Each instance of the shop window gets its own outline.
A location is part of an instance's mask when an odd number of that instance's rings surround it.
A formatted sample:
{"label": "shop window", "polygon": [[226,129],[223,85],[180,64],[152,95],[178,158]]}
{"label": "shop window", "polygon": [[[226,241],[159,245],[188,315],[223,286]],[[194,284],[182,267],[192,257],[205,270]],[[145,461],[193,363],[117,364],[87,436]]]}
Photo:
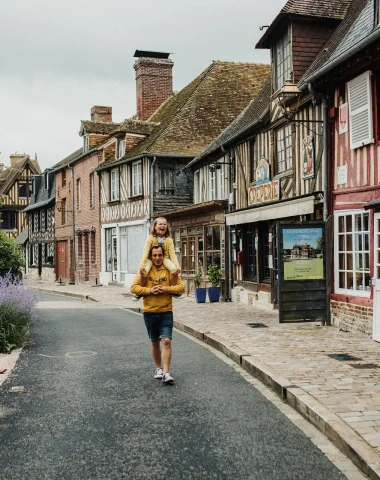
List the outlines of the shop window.
{"label": "shop window", "polygon": [[260,229],[259,244],[260,278],[260,282],[266,283],[270,283],[271,279],[270,273],[270,265],[271,245],[269,228],[269,224],[263,224]]}
{"label": "shop window", "polygon": [[116,235],[116,229],[114,228],[107,228],[109,229],[105,229],[105,234],[106,254],[106,271],[111,272],[112,272],[113,259],[112,250],[112,240]]}
{"label": "shop window", "polygon": [[280,173],[289,169],[292,168],[292,125],[286,125],[285,127],[281,128],[276,131],[276,142],[277,164],[277,172],[275,173]]}
{"label": "shop window", "polygon": [[244,280],[256,282],[257,280],[257,272],[256,239],[256,230],[252,224],[243,230],[243,256],[244,260],[243,269]]}
{"label": "shop window", "polygon": [[212,264],[217,264],[220,269],[221,263],[220,240],[220,226],[210,226],[206,228],[206,260],[205,271],[207,271],[208,266]]}
{"label": "shop window", "polygon": [[335,287],[336,293],[340,293],[361,296],[370,296],[370,276],[369,213],[357,210],[348,212],[339,212],[335,214]]}

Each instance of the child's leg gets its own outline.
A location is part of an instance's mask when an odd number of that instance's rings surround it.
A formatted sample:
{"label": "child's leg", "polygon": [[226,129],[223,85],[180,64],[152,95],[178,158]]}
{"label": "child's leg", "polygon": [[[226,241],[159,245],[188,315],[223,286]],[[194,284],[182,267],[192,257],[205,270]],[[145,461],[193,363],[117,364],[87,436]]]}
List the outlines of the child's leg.
{"label": "child's leg", "polygon": [[167,268],[169,270],[170,274],[170,284],[171,286],[175,286],[177,284],[178,274],[179,274],[178,269],[174,263],[167,257],[165,257],[163,263],[166,269]]}
{"label": "child's leg", "polygon": [[143,276],[140,271],[140,285],[144,287],[146,285],[148,277],[148,274],[151,269],[152,265],[152,261],[149,259],[146,260],[145,270],[145,274]]}

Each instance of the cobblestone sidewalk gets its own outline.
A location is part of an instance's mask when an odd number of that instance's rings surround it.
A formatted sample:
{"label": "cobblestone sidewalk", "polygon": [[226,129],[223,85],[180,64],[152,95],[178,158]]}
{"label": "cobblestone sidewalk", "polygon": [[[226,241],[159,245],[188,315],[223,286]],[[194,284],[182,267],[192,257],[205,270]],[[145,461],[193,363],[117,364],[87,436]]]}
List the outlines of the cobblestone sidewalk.
{"label": "cobblestone sidewalk", "polygon": [[[318,324],[279,324],[277,313],[242,304],[220,302],[216,303],[197,304],[192,296],[173,301],[176,327],[194,336],[221,351],[268,386],[318,428],[370,478],[380,479],[380,345],[366,336],[339,331],[332,327],[323,327]],[[142,307],[142,301],[134,302],[123,287],[93,287],[86,285],[70,285],[58,286],[52,283],[34,282],[31,286],[37,290],[56,292],[95,300],[93,304],[94,308],[123,308],[137,310]]]}

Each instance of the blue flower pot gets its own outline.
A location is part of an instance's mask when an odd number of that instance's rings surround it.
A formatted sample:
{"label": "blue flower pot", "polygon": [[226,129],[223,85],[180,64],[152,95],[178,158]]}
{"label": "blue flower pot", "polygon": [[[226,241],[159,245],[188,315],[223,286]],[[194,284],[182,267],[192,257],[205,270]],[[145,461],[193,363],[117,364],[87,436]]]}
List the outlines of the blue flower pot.
{"label": "blue flower pot", "polygon": [[199,303],[205,303],[206,301],[206,288],[195,288],[194,290],[196,302]]}
{"label": "blue flower pot", "polygon": [[209,301],[212,302],[219,302],[220,297],[221,287],[208,287],[208,293]]}

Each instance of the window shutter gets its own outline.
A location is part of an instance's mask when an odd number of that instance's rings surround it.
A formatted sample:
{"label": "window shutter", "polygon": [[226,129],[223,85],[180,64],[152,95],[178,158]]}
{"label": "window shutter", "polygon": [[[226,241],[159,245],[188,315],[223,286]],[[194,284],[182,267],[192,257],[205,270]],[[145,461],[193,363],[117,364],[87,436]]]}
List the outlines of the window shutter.
{"label": "window shutter", "polygon": [[350,119],[350,148],[354,149],[373,142],[373,127],[372,108],[371,85],[371,76],[369,70],[346,84],[348,87],[349,113]]}

